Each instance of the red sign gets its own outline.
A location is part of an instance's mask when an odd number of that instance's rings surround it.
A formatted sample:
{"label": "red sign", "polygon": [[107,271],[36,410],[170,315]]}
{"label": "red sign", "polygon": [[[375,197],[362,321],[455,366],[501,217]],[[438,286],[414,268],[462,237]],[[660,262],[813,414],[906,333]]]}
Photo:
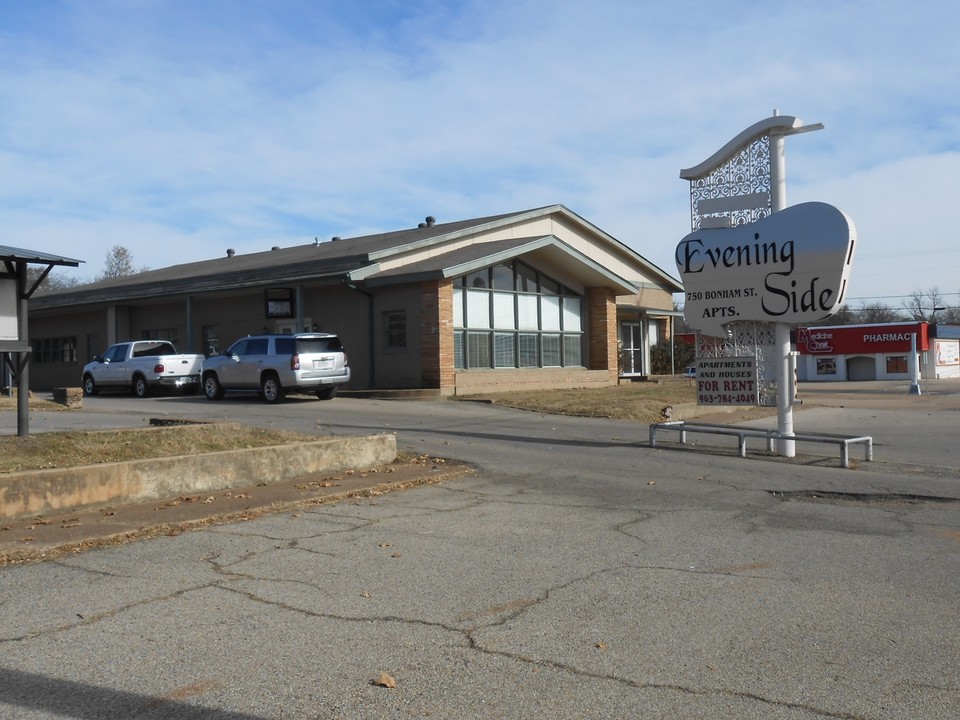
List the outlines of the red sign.
{"label": "red sign", "polygon": [[802,354],[841,354],[909,352],[911,345],[911,335],[916,334],[916,351],[925,351],[929,349],[928,334],[928,326],[926,322],[842,326],[824,326],[797,329],[797,349]]}

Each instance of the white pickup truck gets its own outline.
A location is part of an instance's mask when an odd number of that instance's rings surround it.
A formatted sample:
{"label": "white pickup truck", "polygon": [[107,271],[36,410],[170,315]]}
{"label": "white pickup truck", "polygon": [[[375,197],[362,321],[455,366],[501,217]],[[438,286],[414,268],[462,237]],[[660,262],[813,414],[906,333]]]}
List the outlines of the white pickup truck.
{"label": "white pickup truck", "polygon": [[201,369],[204,356],[197,354],[180,354],[171,342],[164,340],[142,340],[125,342],[112,345],[102,355],[98,355],[83,368],[82,383],[84,395],[95,395],[102,388],[128,388],[137,397],[146,397],[150,392],[162,389],[171,389],[195,392],[200,388]]}

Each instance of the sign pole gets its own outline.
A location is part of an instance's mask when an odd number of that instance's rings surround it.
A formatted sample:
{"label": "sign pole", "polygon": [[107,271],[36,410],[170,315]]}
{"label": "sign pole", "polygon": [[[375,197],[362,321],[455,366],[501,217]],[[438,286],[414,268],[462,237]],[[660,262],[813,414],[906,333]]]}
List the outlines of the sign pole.
{"label": "sign pole", "polygon": [[917,354],[917,334],[912,332],[911,337],[910,353],[908,366],[911,377],[911,384],[908,394],[915,395],[921,395],[919,366]]}
{"label": "sign pole", "polygon": [[[776,379],[777,383],[778,434],[782,435],[793,435],[793,399],[796,394],[794,385],[796,376],[790,371],[790,354],[791,350],[790,335],[791,325],[784,323],[775,323],[775,354],[777,365]],[[771,208],[773,214],[786,208],[785,150],[784,135],[772,132],[769,136]],[[796,453],[794,440],[781,438],[777,439],[777,452],[781,457],[794,457]]]}

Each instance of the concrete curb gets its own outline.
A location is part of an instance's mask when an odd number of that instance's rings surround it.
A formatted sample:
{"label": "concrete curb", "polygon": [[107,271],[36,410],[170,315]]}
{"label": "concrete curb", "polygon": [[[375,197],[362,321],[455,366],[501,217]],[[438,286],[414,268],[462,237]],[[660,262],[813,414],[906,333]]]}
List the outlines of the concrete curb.
{"label": "concrete curb", "polygon": [[112,503],[145,501],[198,492],[212,491],[254,483],[271,483],[315,473],[334,473],[389,464],[398,458],[395,435],[372,436],[328,438],[306,443],[207,453],[184,457],[159,458],[68,468],[47,469],[0,476],[0,519],[16,519],[57,511],[92,508]]}

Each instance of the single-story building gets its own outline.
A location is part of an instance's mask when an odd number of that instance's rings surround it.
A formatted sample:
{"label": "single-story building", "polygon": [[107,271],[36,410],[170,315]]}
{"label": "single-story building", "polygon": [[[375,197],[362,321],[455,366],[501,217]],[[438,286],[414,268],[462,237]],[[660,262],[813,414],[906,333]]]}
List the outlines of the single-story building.
{"label": "single-story building", "polygon": [[950,326],[930,326],[925,322],[912,322],[808,327],[797,328],[796,345],[799,355],[797,370],[799,379],[805,381],[911,380],[910,352],[913,345],[916,350],[918,367],[922,378],[960,377],[960,353],[958,349],[959,337]]}
{"label": "single-story building", "polygon": [[562,205],[447,223],[436,223],[432,217],[410,229],[240,255],[230,249],[220,258],[168,267],[35,296],[30,303],[31,387],[37,390],[79,384],[82,365],[116,341],[155,337],[173,340],[183,352],[219,353],[242,335],[266,332],[324,331],[338,333],[348,351],[352,374],[350,389],[434,389],[440,396],[512,389],[603,385],[650,373],[650,346],[672,332],[673,294],[683,291],[679,281],[615,238]]}

